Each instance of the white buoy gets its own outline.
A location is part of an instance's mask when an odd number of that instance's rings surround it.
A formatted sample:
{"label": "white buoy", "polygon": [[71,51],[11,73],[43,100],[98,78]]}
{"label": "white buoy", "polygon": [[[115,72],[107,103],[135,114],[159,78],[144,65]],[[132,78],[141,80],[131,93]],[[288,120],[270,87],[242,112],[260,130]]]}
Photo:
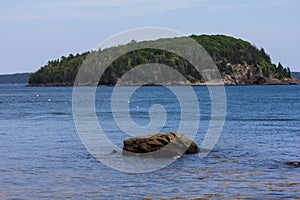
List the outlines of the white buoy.
{"label": "white buoy", "polygon": [[36,97],[39,97],[39,94],[37,94]]}
{"label": "white buoy", "polygon": [[178,155],[176,156],[175,156],[172,158],[176,160],[181,158],[180,157],[179,155]]}
{"label": "white buoy", "polygon": [[137,110],[139,107],[140,106],[136,106]]}
{"label": "white buoy", "polygon": [[48,99],[48,102],[51,102],[51,99]]}
{"label": "white buoy", "polygon": [[126,101],[129,103],[130,103],[130,100]]}

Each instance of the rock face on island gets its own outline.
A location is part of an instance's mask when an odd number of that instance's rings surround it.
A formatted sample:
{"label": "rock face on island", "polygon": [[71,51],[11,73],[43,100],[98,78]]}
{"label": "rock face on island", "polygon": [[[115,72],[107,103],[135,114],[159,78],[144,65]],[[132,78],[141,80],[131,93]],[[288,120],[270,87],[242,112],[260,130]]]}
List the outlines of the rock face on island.
{"label": "rock face on island", "polygon": [[166,134],[165,133],[161,133],[144,136],[137,137],[128,139],[124,141],[123,155],[145,155],[148,153],[147,155],[155,157],[169,157],[180,156],[183,154],[197,154],[200,150],[196,143],[195,143],[187,137],[179,133],[171,132]]}
{"label": "rock face on island", "polygon": [[279,75],[270,75],[259,72],[257,71],[263,71],[259,69],[257,69],[253,66],[249,65],[233,64],[227,63],[226,68],[232,73],[222,73],[224,85],[295,85],[300,84],[300,81],[294,78],[288,78],[283,76],[280,78],[274,78]]}

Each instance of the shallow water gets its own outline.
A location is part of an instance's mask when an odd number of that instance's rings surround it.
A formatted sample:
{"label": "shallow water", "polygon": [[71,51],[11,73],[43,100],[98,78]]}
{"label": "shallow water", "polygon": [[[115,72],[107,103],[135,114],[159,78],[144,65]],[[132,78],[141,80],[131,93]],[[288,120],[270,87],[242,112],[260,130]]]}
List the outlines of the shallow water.
{"label": "shallow water", "polygon": [[[199,197],[217,199],[248,198],[300,198],[300,169],[284,165],[285,161],[299,161],[300,149],[300,86],[254,86],[226,87],[227,103],[227,112],[225,125],[221,136],[215,148],[201,161],[197,155],[187,155],[177,160],[170,165],[154,172],[137,174],[120,172],[104,165],[93,157],[86,149],[80,140],[75,128],[72,112],[72,87],[27,87],[20,85],[0,85],[0,199],[66,199],[70,198],[79,199],[104,199],[179,198],[191,199]],[[164,106],[168,114],[166,124],[161,130],[165,132],[178,130],[180,119],[179,103],[172,92],[163,87],[141,87],[130,99],[129,106],[132,119],[139,125],[147,125],[150,121],[148,111],[151,105],[156,104]],[[99,87],[96,98],[96,109],[99,122],[109,139],[122,149],[122,141],[130,136],[121,131],[114,122],[110,108],[110,97],[113,87]],[[201,145],[211,119],[210,113],[209,92],[206,87],[193,87],[199,99],[200,111],[200,124],[195,141]],[[123,157],[118,152],[115,156],[108,155],[106,159]],[[184,87],[179,87],[180,91],[185,92]],[[129,88],[123,87],[125,93]]]}

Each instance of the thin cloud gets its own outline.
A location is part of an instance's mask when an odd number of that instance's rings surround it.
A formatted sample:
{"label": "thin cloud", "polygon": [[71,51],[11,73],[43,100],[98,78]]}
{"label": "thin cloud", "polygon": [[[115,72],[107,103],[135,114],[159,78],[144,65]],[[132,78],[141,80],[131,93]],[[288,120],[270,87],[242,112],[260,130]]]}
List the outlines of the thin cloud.
{"label": "thin cloud", "polygon": [[255,5],[259,8],[268,8],[281,6],[293,4],[298,3],[300,2],[293,0],[265,0],[263,1],[262,1],[256,4],[258,5]]}
{"label": "thin cloud", "polygon": [[86,1],[78,0],[56,0],[52,1],[45,1],[40,3],[45,7],[51,7],[80,8],[96,8],[94,7],[101,8],[120,7],[127,8],[133,6],[137,6],[142,7],[149,6],[153,7],[162,8],[166,10],[170,10],[180,8],[192,7],[200,5],[204,4],[202,3],[204,2],[208,2],[208,0],[197,0],[199,1],[192,0],[188,0],[184,1],[180,0],[174,0],[170,1],[166,0],[111,0],[107,1],[91,0],[84,0]]}
{"label": "thin cloud", "polygon": [[149,15],[162,13],[173,10],[180,9],[184,9],[192,7],[202,6],[206,4],[208,0],[202,0],[198,1],[190,0],[185,1],[177,0],[170,1],[156,0],[111,0],[107,1],[89,0],[82,1],[76,0],[54,0],[50,1],[39,1],[25,6],[17,5],[6,7],[2,6],[0,10],[0,21],[15,20],[22,21],[26,20],[45,19],[86,19],[98,17],[98,18],[103,17],[105,18],[138,15],[136,16],[145,15]]}
{"label": "thin cloud", "polygon": [[251,6],[251,7],[255,6],[260,8],[290,4],[294,1],[290,0],[267,0],[248,2],[243,2],[234,0],[226,3],[224,1],[216,0],[168,0],[110,0],[106,1],[92,0],[46,0],[40,1],[34,0],[30,2],[16,2],[12,0],[10,4],[0,2],[0,21],[16,21],[39,20],[83,19],[101,19],[106,20],[123,17],[132,16],[148,16],[165,13],[170,11],[187,9],[191,8],[208,9],[212,11],[222,11],[238,9]]}
{"label": "thin cloud", "polygon": [[210,9],[213,10],[221,11],[222,9],[222,11],[227,10],[239,9],[240,8],[245,7],[245,5],[217,5],[213,6],[210,6]]}

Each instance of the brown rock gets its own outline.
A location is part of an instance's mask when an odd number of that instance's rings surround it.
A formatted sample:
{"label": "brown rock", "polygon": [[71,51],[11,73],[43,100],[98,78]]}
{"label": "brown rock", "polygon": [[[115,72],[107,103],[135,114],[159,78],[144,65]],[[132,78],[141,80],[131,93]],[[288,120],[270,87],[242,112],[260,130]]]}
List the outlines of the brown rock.
{"label": "brown rock", "polygon": [[187,137],[179,133],[172,132],[167,134],[161,133],[144,136],[137,137],[128,139],[124,141],[123,155],[145,155],[145,153],[149,153],[147,155],[155,157],[169,157],[180,156],[183,154],[197,154],[200,150],[196,143],[195,143]]}

